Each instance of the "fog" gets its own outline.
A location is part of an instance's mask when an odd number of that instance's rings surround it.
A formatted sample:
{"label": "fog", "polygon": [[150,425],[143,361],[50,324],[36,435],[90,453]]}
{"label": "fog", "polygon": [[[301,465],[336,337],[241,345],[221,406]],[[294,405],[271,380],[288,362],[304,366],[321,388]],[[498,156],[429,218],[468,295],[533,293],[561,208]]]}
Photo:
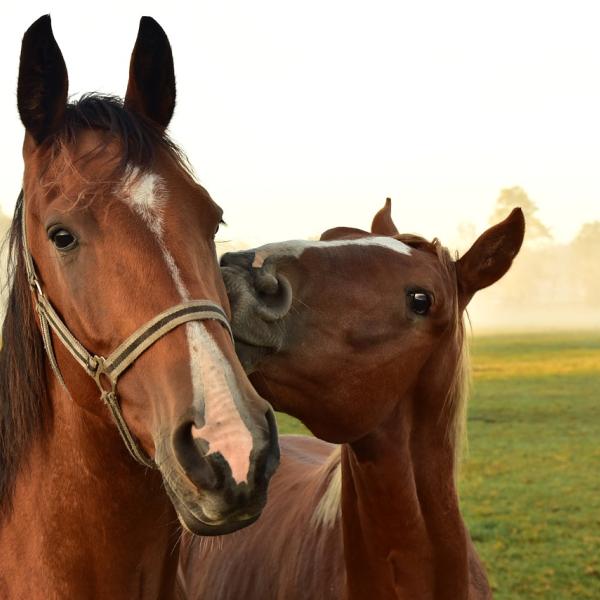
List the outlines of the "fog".
{"label": "fog", "polygon": [[[525,241],[509,272],[498,282],[489,288],[479,292],[471,302],[468,309],[470,325],[473,331],[485,333],[600,329],[600,220],[582,224],[576,236],[568,243],[555,242],[551,230],[538,218],[538,207],[521,187],[516,186],[501,190],[495,202],[490,203],[489,225],[495,224],[507,216],[513,207],[519,206],[524,210],[527,227]],[[462,255],[482,232],[470,221],[458,221],[454,239],[440,241],[455,254]],[[217,251],[219,255],[228,251],[248,248],[252,245],[245,241],[227,239],[227,228],[219,236]],[[0,234],[3,239],[10,224],[9,216],[0,214]],[[2,283],[6,282],[5,252],[2,256]],[[277,223],[272,223],[273,241],[281,241],[277,235]],[[305,238],[318,239],[320,232],[307,231]],[[394,212],[401,212],[401,207],[394,205]],[[368,228],[369,222],[356,225]],[[416,227],[411,233],[422,234]],[[345,224],[332,222],[331,227]],[[373,206],[373,214],[380,207]]]}
{"label": "fog", "polygon": [[[490,216],[490,224],[496,223],[506,216],[513,207],[520,206],[524,210],[526,221],[526,234],[524,244],[511,269],[503,278],[489,289],[481,291],[472,301],[469,311],[474,330],[509,331],[526,331],[600,328],[600,221],[583,223],[574,238],[567,243],[558,243],[553,238],[552,232],[537,216],[538,207],[519,186],[501,190]],[[473,240],[460,237],[455,244],[459,253],[465,251]],[[462,223],[459,227],[460,232],[473,231],[469,223]]]}
{"label": "fog", "polygon": [[578,238],[568,245],[560,244],[549,244],[541,249],[525,245],[512,267],[502,280],[487,290],[482,290],[473,300],[469,308],[470,318],[474,331],[502,332],[600,329],[600,221],[588,225],[596,231],[595,240]]}
{"label": "fog", "polygon": [[[551,229],[538,217],[538,206],[520,186],[512,186],[499,191],[497,199],[490,202],[490,213],[488,225],[493,225],[507,216],[513,208],[519,206],[524,210],[527,228],[524,244],[510,270],[499,282],[477,294],[468,306],[468,319],[474,332],[491,333],[502,333],[600,329],[600,221],[582,223],[575,237],[567,243],[555,241]],[[457,221],[454,239],[440,239],[453,254],[462,255],[483,231],[468,221]],[[219,255],[231,250],[248,248],[252,245],[243,241],[226,240],[217,245]],[[402,214],[402,205],[396,203],[392,214]],[[306,237],[317,239],[320,232],[308,231]],[[417,227],[409,232],[422,235],[423,231]],[[350,223],[332,223],[331,226],[346,225]],[[354,225],[366,228],[368,223]],[[275,234],[272,241],[279,241]],[[278,230],[273,223],[273,232]],[[457,209],[457,219],[461,215]],[[427,229],[425,222],[422,229]]]}
{"label": "fog", "polygon": [[[528,3],[517,0],[489,3],[460,0],[453,2],[322,2],[284,3],[271,0],[250,3],[233,0],[200,3],[106,0],[101,4],[52,1],[52,27],[69,69],[69,93],[73,99],[88,90],[123,94],[127,85],[128,66],[140,15],[152,15],[164,26],[172,45],[177,77],[177,107],[168,131],[186,152],[199,180],[223,209],[227,224],[218,236],[218,252],[289,238],[316,238],[325,229],[340,225],[366,228],[387,195],[392,197],[398,229],[440,239],[448,248],[464,252],[486,227],[507,215],[511,207],[524,204],[528,226],[527,241],[511,272],[499,283],[477,295],[469,308],[474,331],[600,327],[598,310],[600,191],[598,160],[600,151],[600,43],[595,2]],[[10,214],[21,183],[23,129],[18,117],[15,94],[22,34],[35,19],[49,10],[47,1],[14,2],[4,11],[0,41],[0,156],[3,166],[0,207]]]}

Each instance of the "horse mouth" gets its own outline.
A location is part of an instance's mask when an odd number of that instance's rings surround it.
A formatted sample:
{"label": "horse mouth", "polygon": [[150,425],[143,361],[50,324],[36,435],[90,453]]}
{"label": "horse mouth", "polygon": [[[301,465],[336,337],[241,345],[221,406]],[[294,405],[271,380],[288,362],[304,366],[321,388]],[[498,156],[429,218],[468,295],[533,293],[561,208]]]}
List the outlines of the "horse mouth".
{"label": "horse mouth", "polygon": [[192,508],[189,503],[182,499],[165,477],[163,477],[164,485],[168,495],[174,507],[180,522],[184,529],[195,535],[210,536],[217,536],[229,534],[252,524],[261,516],[262,510],[250,515],[247,511],[239,510],[229,513],[225,517],[217,518],[209,518],[197,504]]}

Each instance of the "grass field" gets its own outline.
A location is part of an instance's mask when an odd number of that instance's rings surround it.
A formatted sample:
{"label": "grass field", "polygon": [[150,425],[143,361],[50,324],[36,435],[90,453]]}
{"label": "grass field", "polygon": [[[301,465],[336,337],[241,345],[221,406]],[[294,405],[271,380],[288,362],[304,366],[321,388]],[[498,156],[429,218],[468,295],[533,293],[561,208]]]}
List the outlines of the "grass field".
{"label": "grass field", "polygon": [[[588,598],[600,599],[600,337],[599,333],[548,334],[477,337],[472,346],[474,385],[469,411],[469,451],[461,475],[461,496],[463,511],[476,545],[488,568],[488,572],[497,600],[541,598],[547,599]],[[305,433],[301,424],[286,416],[278,415],[281,432]]]}

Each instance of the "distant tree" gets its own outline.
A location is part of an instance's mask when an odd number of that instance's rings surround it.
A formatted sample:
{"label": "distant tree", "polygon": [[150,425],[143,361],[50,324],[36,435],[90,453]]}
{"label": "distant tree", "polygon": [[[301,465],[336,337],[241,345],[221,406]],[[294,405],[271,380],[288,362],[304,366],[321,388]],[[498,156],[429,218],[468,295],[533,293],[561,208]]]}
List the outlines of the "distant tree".
{"label": "distant tree", "polygon": [[551,240],[552,236],[549,230],[536,214],[538,210],[537,205],[532,201],[521,187],[515,186],[516,187],[502,189],[498,198],[497,197],[495,208],[490,219],[490,224],[495,224],[506,218],[514,208],[519,207],[523,210],[526,222],[526,239],[530,241],[545,240],[543,239]]}
{"label": "distant tree", "polygon": [[579,280],[585,289],[586,299],[598,306],[600,302],[600,221],[595,221],[584,224],[571,244],[571,249],[573,253],[575,261],[574,268],[571,275]]}
{"label": "distant tree", "polygon": [[574,248],[578,248],[584,251],[590,250],[597,260],[599,255],[600,247],[600,221],[595,221],[593,222],[583,224],[579,232],[573,241],[572,244]]}

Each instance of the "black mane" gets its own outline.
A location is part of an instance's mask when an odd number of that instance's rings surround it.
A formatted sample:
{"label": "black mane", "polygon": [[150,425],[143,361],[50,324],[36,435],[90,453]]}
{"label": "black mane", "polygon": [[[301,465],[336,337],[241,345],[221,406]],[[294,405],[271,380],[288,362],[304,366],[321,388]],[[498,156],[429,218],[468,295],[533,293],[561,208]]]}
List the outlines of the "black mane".
{"label": "black mane", "polygon": [[[51,138],[50,143],[72,143],[84,129],[95,129],[107,133],[107,141],[118,139],[121,144],[121,157],[120,168],[123,172],[129,166],[137,167],[142,171],[150,169],[154,162],[157,149],[163,149],[176,158],[178,163],[189,173],[190,169],[187,159],[183,153],[162,129],[149,120],[125,108],[122,101],[119,97],[94,93],[84,95],[79,99],[67,105],[63,127]],[[104,148],[100,147],[96,150],[99,152]]]}
{"label": "black mane", "polygon": [[51,415],[47,395],[43,342],[35,320],[30,290],[25,271],[21,223],[23,207],[23,193],[20,192],[16,205],[13,220],[5,241],[7,248],[7,279],[8,297],[5,317],[2,329],[2,349],[0,353],[0,507],[10,510],[15,481],[23,456],[29,448],[33,437],[46,430]]}

